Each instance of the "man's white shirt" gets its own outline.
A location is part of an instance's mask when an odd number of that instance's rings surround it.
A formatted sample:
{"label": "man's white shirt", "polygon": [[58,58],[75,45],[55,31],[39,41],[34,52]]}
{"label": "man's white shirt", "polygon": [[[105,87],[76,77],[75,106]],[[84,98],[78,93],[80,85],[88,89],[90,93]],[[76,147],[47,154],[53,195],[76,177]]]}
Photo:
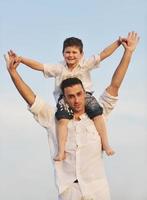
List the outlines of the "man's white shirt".
{"label": "man's white shirt", "polygon": [[[68,124],[68,135],[66,143],[66,159],[62,161],[53,161],[55,172],[55,178],[59,193],[60,194],[63,192],[77,179],[79,183],[81,191],[83,196],[87,196],[97,191],[100,193],[105,194],[105,191],[109,193],[109,189],[105,172],[102,157],[101,142],[100,137],[96,129],[92,120],[84,113],[78,121],[74,119],[70,120]],[[35,103],[28,109],[33,113],[34,117],[47,131],[48,135],[49,147],[52,159],[54,158],[57,153],[57,147],[56,127],[55,110],[51,105],[47,104],[38,96],[36,96]],[[113,97],[105,91],[99,99],[99,103],[103,106],[104,115],[105,119],[113,109],[118,99],[117,97]]]}

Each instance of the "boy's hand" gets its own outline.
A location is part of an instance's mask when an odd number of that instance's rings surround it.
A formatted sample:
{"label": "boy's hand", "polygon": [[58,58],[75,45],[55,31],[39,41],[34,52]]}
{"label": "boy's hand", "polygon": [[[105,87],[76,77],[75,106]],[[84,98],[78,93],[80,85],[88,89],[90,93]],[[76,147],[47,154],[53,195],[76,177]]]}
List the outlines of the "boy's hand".
{"label": "boy's hand", "polygon": [[11,72],[11,71],[16,70],[16,69],[20,63],[20,60],[16,58],[14,52],[13,52],[10,50],[7,55],[4,55],[4,56],[6,63],[8,71]]}
{"label": "boy's hand", "polygon": [[17,55],[14,51],[11,50],[9,51],[11,55],[12,57],[13,55],[13,59],[14,57],[16,62],[21,62],[21,57]]}
{"label": "boy's hand", "polygon": [[122,42],[127,42],[127,38],[122,37],[124,38],[122,38],[120,35],[119,40],[120,44],[124,43]]}
{"label": "boy's hand", "polygon": [[125,49],[131,52],[133,52],[135,50],[140,38],[139,37],[137,33],[135,32],[129,32],[127,38],[126,39],[124,38],[120,38],[121,42]]}

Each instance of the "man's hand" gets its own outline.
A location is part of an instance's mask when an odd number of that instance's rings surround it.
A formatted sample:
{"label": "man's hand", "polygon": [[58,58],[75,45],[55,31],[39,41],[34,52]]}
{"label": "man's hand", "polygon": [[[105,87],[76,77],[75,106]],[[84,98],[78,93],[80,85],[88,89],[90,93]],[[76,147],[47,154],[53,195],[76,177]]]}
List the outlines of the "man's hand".
{"label": "man's hand", "polygon": [[133,52],[135,50],[140,38],[139,37],[137,33],[135,32],[129,32],[127,38],[126,39],[122,38],[120,38],[121,42],[125,49],[126,50],[131,51],[129,52]]}
{"label": "man's hand", "polygon": [[9,51],[12,57],[13,56],[14,57],[16,62],[21,62],[21,56],[19,56],[13,51],[11,50]]}
{"label": "man's hand", "polygon": [[120,38],[122,39],[121,42],[125,49],[124,53],[119,64],[114,73],[112,77],[111,83],[106,89],[109,94],[113,96],[117,96],[121,85],[126,73],[132,57],[133,53],[133,52],[136,48],[137,45],[139,41],[139,37],[137,33],[135,32],[130,32],[125,40],[125,38]]}
{"label": "man's hand", "polygon": [[34,103],[36,96],[31,89],[23,80],[17,71],[18,70],[16,70],[20,62],[20,60],[18,59],[16,59],[15,54],[11,51],[9,51],[7,55],[4,55],[4,57],[6,61],[8,71],[15,86],[20,94],[24,99],[30,106]]}

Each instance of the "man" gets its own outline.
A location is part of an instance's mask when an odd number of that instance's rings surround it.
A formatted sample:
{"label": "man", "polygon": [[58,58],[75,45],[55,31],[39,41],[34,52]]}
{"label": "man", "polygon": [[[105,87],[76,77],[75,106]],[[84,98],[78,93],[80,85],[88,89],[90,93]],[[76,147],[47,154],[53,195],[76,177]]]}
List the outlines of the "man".
{"label": "man", "polygon": [[[63,81],[61,87],[66,101],[73,110],[74,112],[74,119],[70,120],[68,127],[68,137],[66,143],[66,159],[60,162],[54,162],[56,181],[59,193],[59,199],[64,200],[110,200],[109,188],[105,174],[101,153],[101,143],[100,138],[95,128],[93,121],[89,119],[85,112],[85,92],[82,84],[80,80],[76,78],[72,78]],[[7,67],[8,65],[8,71],[17,89],[29,106],[29,109],[33,114],[36,120],[44,127],[45,127],[48,133],[49,144],[52,158],[56,155],[57,151],[56,125],[54,116],[55,110],[49,105],[44,102],[40,97],[35,95],[28,85],[22,80],[16,69],[19,63],[15,58],[11,52],[7,52],[10,58],[6,57]],[[110,84],[102,95],[99,101],[103,107],[105,118],[109,114],[114,107],[118,98],[118,91],[125,75],[133,53],[139,40],[138,33],[130,32],[125,42],[122,43],[125,49],[123,56],[117,68],[114,73]]]}

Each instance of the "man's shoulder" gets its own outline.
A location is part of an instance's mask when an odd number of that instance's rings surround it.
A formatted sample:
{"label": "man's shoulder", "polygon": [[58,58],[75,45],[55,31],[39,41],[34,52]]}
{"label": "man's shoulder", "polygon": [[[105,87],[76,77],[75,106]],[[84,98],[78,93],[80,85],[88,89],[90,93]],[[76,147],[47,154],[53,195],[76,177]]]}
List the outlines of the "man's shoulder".
{"label": "man's shoulder", "polygon": [[37,95],[34,102],[32,106],[28,108],[29,110],[33,115],[36,121],[41,125],[46,128],[54,127],[55,121],[55,113],[56,109],[51,105],[45,102],[41,97]]}
{"label": "man's shoulder", "polygon": [[55,112],[55,107],[48,103],[41,97],[38,95],[36,95],[35,100],[31,107],[29,107],[30,112],[34,113],[35,114],[39,113],[40,112],[44,112],[42,111],[46,112],[50,112],[50,114],[54,114]]}

